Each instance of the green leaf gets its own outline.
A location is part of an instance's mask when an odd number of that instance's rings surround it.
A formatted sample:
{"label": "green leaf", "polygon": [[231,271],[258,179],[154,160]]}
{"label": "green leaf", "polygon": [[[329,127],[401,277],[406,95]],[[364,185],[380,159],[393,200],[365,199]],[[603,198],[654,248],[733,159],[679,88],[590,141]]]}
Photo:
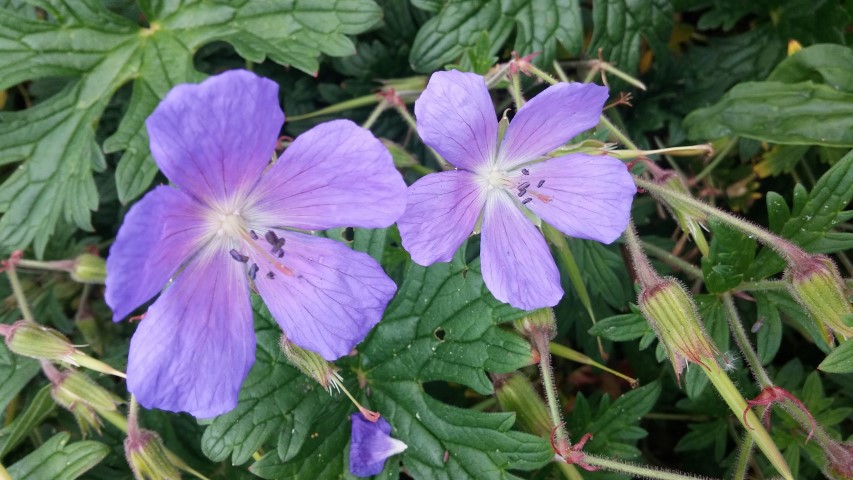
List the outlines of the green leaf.
{"label": "green leaf", "polygon": [[5,344],[0,343],[0,410],[3,410],[39,371],[39,366],[37,361],[17,356],[13,354],[6,348]]}
{"label": "green leaf", "polygon": [[22,414],[15,419],[12,423],[0,430],[0,460],[11,451],[37,427],[54,409],[55,405],[50,393],[50,386],[45,386],[38,392]]}
{"label": "green leaf", "polygon": [[34,451],[8,468],[8,473],[17,480],[39,480],[43,479],[60,480],[72,480],[79,477],[99,463],[109,452],[107,445],[93,441],[83,441],[67,444],[71,436],[67,433],[63,432],[55,435]]}
{"label": "green leaf", "polygon": [[513,48],[521,55],[542,52],[533,62],[539,65],[549,65],[556,55],[558,41],[568,52],[578,52],[582,44],[582,32],[580,8],[577,0],[459,0],[445,2],[440,11],[421,27],[414,41],[410,55],[410,63],[417,72],[431,72],[457,59],[469,48],[474,47],[484,31],[492,43],[487,55],[496,55],[515,29],[515,44]]}
{"label": "green leaf", "polygon": [[[463,247],[450,263],[440,263],[427,268],[411,264],[405,279],[382,321],[358,348],[358,356],[338,361],[350,389],[382,414],[394,428],[393,435],[410,445],[401,458],[407,470],[419,478],[514,478],[507,470],[530,470],[546,464],[553,455],[547,440],[511,430],[515,415],[478,413],[444,404],[423,392],[424,381],[450,381],[463,384],[484,395],[494,391],[485,371],[510,372],[530,363],[532,356],[529,344],[514,333],[501,328],[496,324],[519,318],[525,314],[497,301],[489,294],[480,275],[478,262],[466,265]],[[340,395],[334,398],[286,364],[278,347],[279,330],[256,298],[258,348],[257,361],[241,391],[238,408],[214,420],[203,435],[202,448],[214,461],[230,457],[233,463],[246,463],[259,448],[268,452],[250,468],[252,472],[265,478],[325,478],[342,476],[346,470],[345,449],[349,440],[349,414],[354,408]],[[375,242],[359,241],[360,235],[376,236],[378,231],[356,231],[354,244],[363,249]],[[369,387],[370,397],[358,392],[353,373]],[[447,450],[448,462],[442,461]],[[381,248],[372,253],[381,255]]]}
{"label": "green leaf", "polygon": [[709,422],[690,424],[688,426],[690,432],[680,439],[678,443],[675,447],[675,452],[695,451],[702,450],[714,444],[718,444],[721,442],[725,447],[728,431],[726,422],[719,420]]}
{"label": "green leaf", "polygon": [[825,84],[837,90],[845,92],[853,92],[853,49],[842,45],[826,44],[820,44],[807,47],[784,59],[774,70],[767,80],[788,83],[796,83],[806,81]]}
{"label": "green leaf", "polygon": [[608,304],[617,309],[623,308],[626,303],[632,301],[634,294],[631,285],[631,281],[624,267],[624,262],[620,254],[618,245],[605,245],[598,242],[567,237],[568,244],[576,259],[579,270],[583,273],[582,277],[589,287],[591,293],[600,297]]}
{"label": "green leaf", "polygon": [[841,374],[853,372],[853,342],[848,341],[841,344],[834,350],[819,364],[818,369],[828,373],[837,373]]}
{"label": "green leaf", "polygon": [[[788,209],[783,200],[775,194],[772,198],[768,195],[768,209],[772,229],[810,252],[823,252],[822,248],[833,246],[833,242],[850,242],[849,236],[830,234],[832,228],[843,221],[847,214],[844,210],[853,198],[853,150],[821,176],[809,194],[800,186],[795,189],[793,210],[788,218]],[[749,274],[752,279],[761,279],[781,271],[786,263],[776,254],[766,247],[757,255]],[[780,230],[777,225],[784,220],[784,225]]]}
{"label": "green leaf", "polygon": [[762,179],[771,176],[777,176],[783,173],[790,173],[793,169],[800,161],[809,149],[809,146],[799,145],[776,145],[768,151],[762,155],[762,160],[752,168]]}
{"label": "green leaf", "polygon": [[[595,414],[578,414],[589,406],[583,406],[573,414],[568,421],[573,441],[577,441],[584,433],[592,433],[593,437],[584,450],[594,454],[614,455],[627,460],[638,457],[640,452],[636,447],[636,440],[645,437],[645,431],[638,426],[642,416],[652,410],[661,392],[661,386],[658,380],[624,394],[611,404],[607,396],[602,397],[598,410]],[[580,393],[577,398],[579,404],[587,402]]]}
{"label": "green leaf", "polygon": [[739,136],[784,145],[820,145],[838,147],[853,147],[853,94],[838,91],[828,86],[809,81],[793,84],[769,82],[746,82],[735,86],[714,106],[693,111],[684,120],[690,140],[703,140],[734,136]]}
{"label": "green leaf", "polygon": [[644,38],[655,50],[665,52],[671,29],[673,11],[672,2],[665,0],[639,1],[633,0],[612,0],[610,1],[593,3],[593,35],[586,53],[591,57],[597,57],[599,48],[603,49],[603,56],[605,60],[616,65],[620,69],[630,74],[635,73],[639,63],[641,42]]}
{"label": "green leaf", "polygon": [[600,320],[588,330],[590,334],[600,336],[613,341],[628,341],[642,337],[652,330],[645,318],[639,313],[632,313],[614,316]]}
{"label": "green leaf", "polygon": [[265,58],[309,72],[317,71],[319,54],[338,56],[353,54],[354,47],[346,35],[362,32],[380,20],[381,10],[370,0],[339,0],[304,6],[279,2],[238,1],[220,5],[206,0],[156,2],[145,7],[151,28],[145,28],[109,12],[96,0],[66,2],[44,1],[42,7],[50,13],[50,21],[37,20],[0,8],[0,40],[6,60],[0,66],[0,89],[28,80],[50,77],[70,78],[63,89],[45,101],[26,110],[0,113],[0,165],[22,162],[0,187],[0,250],[7,251],[33,244],[40,258],[59,221],[66,220],[85,230],[92,230],[89,213],[98,207],[98,195],[91,173],[104,168],[103,156],[95,138],[95,128],[112,95],[124,84],[133,80],[133,92],[128,110],[115,133],[103,144],[106,152],[125,151],[115,174],[120,199],[126,203],[144,192],[157,172],[150,156],[144,120],[173,85],[198,80],[204,75],[192,69],[193,55],[203,45],[216,41],[229,42],[244,58],[258,63]]}
{"label": "green leaf", "polygon": [[756,241],[738,231],[715,219],[711,219],[708,223],[713,235],[708,256],[702,258],[702,269],[708,291],[712,293],[723,293],[739,285],[752,262],[755,256]]}
{"label": "green leaf", "polygon": [[778,310],[771,304],[766,296],[762,295],[755,295],[757,310],[757,317],[758,329],[756,337],[756,346],[758,355],[764,365],[768,365],[774,358],[781,344],[783,330],[781,318]]}

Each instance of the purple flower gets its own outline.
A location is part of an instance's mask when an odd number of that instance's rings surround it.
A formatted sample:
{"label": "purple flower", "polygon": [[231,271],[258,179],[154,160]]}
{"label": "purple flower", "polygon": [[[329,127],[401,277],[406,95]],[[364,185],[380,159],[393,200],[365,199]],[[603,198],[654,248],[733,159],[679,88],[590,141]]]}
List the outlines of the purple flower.
{"label": "purple flower", "polygon": [[153,159],[173,185],[154,188],[129,210],[107,260],[106,300],[117,322],[166,287],[150,308],[131,339],[127,376],[128,387],[144,406],[211,417],[235,407],[240,387],[254,361],[255,340],[249,276],[274,317],[292,342],[332,360],[348,353],[379,320],[397,287],[372,258],[335,241],[298,232],[346,226],[373,228],[389,226],[400,216],[406,187],[387,150],[370,132],[344,120],[322,123],[297,138],[276,161],[270,165],[284,117],[279,105],[276,84],[246,71],[229,71],[198,84],[179,85],[172,90],[146,121]]}
{"label": "purple flower", "polygon": [[482,229],[480,257],[485,284],[497,299],[526,310],[556,305],[563,295],[558,270],[536,223],[541,219],[567,235],[609,243],[618,238],[627,225],[635,186],[624,164],[615,158],[576,153],[554,158],[545,155],[598,123],[608,89],[592,84],[562,83],[549,87],[519,109],[499,145],[498,126],[493,105],[483,78],[475,74],[449,71],[434,73],[426,89],[415,104],[418,131],[423,141],[455,166],[458,170],[429,174],[409,187],[406,211],[398,221],[403,245],[416,263],[426,266],[439,261],[448,261],[471,233]]}
{"label": "purple flower", "polygon": [[405,443],[390,436],[391,426],[385,419],[380,417],[377,422],[371,422],[364,418],[361,413],[355,413],[351,415],[352,431],[350,450],[350,472],[354,475],[360,477],[367,477],[379,474],[383,470],[386,459],[402,452],[408,447]]}

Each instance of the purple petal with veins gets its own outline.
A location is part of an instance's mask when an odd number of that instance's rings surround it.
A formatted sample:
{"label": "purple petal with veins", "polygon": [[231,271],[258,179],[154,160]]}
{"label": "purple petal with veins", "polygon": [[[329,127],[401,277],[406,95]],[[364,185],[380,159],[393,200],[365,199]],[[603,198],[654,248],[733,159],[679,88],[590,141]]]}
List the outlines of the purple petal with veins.
{"label": "purple petal with veins", "polygon": [[370,422],[360,413],[351,414],[352,431],[350,447],[350,473],[358,477],[367,477],[379,474],[383,470],[386,460],[390,457],[401,453],[407,449],[407,445],[403,442],[390,436],[391,430],[390,424],[381,416],[377,422]]}

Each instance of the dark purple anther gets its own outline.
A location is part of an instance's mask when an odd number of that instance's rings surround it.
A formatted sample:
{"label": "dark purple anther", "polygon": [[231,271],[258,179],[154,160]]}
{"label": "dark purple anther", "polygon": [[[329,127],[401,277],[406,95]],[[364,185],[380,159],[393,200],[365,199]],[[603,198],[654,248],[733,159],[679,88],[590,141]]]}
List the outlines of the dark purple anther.
{"label": "dark purple anther", "polygon": [[525,199],[521,202],[523,206],[524,205],[532,201],[532,198],[529,197]]}
{"label": "dark purple anther", "polygon": [[524,197],[522,196],[526,195],[527,191],[526,189],[522,189],[517,193],[518,197]]}
{"label": "dark purple anther", "polygon": [[277,254],[278,259],[279,258],[283,258],[284,254],[284,250],[280,248]]}
{"label": "dark purple anther", "polygon": [[524,167],[521,171],[523,175],[529,175],[529,170],[525,168]]}
{"label": "dark purple anther", "polygon": [[540,180],[537,185],[537,188],[541,188],[545,182],[545,180]]}
{"label": "dark purple anther", "polygon": [[249,277],[253,280],[255,280],[257,272],[258,272],[259,268],[257,264],[253,263],[250,267],[248,271],[248,273]]}
{"label": "dark purple anther", "polygon": [[272,280],[273,279],[275,279],[275,273],[271,271],[269,271],[268,273],[267,271],[266,277]]}
{"label": "dark purple anther", "polygon": [[231,249],[230,252],[229,252],[233,259],[237,261],[242,263],[246,263],[248,261],[249,257],[241,254],[235,249]]}
{"label": "dark purple anther", "polygon": [[275,232],[271,231],[266,232],[265,237],[266,241],[270,244],[274,246],[276,246],[277,243],[279,239],[278,238]]}
{"label": "dark purple anther", "polygon": [[525,190],[530,186],[530,182],[524,182],[518,186],[518,189],[521,190]]}
{"label": "dark purple anther", "polygon": [[259,238],[257,234],[254,230],[250,230],[250,237],[254,240],[258,240],[258,238]]}

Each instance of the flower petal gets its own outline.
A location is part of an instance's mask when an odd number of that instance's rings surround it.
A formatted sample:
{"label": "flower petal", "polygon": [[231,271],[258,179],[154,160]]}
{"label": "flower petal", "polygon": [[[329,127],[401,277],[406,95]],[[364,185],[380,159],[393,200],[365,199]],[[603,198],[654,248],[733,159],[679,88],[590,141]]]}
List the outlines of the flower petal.
{"label": "flower petal", "polygon": [[349,467],[352,474],[359,477],[367,477],[379,474],[383,470],[386,459],[407,450],[407,445],[403,442],[390,436],[391,426],[384,418],[380,417],[377,422],[370,422],[360,413],[353,413],[351,416],[352,428],[351,432],[350,459]]}
{"label": "flower petal", "polygon": [[247,71],[233,70],[210,78],[199,84],[182,84],[173,88],[146,121],[152,154],[161,171],[175,184],[198,199],[226,201],[245,194],[254,185],[273,155],[284,116],[279,106],[277,83],[259,77]]}
{"label": "flower petal", "polygon": [[608,97],[608,89],[591,83],[560,83],[549,87],[525,104],[517,113],[508,126],[499,154],[499,164],[507,170],[544,155],[567,142],[580,133],[594,127],[598,124],[604,103]]}
{"label": "flower petal", "polygon": [[113,320],[117,322],[158,293],[186,259],[197,249],[204,232],[202,212],[203,207],[181,191],[167,186],[159,186],[147,194],[128,211],[107,259],[106,301],[113,311]]}
{"label": "flower petal", "polygon": [[450,163],[461,169],[472,170],[479,166],[488,165],[495,156],[497,149],[497,137],[498,125],[494,107],[483,77],[479,75],[452,70],[433,74],[426,88],[415,103],[415,112],[418,132],[423,142],[435,150]]}
{"label": "flower petal", "polygon": [[523,214],[508,195],[496,194],[490,197],[486,206],[481,237],[481,268],[485,284],[496,298],[517,308],[527,310],[555,306],[563,296],[560,280],[559,272],[547,245],[541,233]]}
{"label": "flower petal", "polygon": [[298,346],[315,352],[328,360],[334,360],[349,353],[381,318],[386,306],[396,292],[396,286],[374,259],[365,253],[354,251],[340,242],[289,231],[276,230],[277,235],[286,240],[283,259],[253,257],[260,267],[255,282],[261,296],[288,338]]}
{"label": "flower petal", "polygon": [[[594,240],[604,243],[610,243],[617,239],[627,227],[633,198],[636,192],[636,187],[624,163],[617,159],[606,156],[592,156],[581,154],[572,154],[528,166],[529,175],[523,178],[531,184],[527,191],[527,196],[533,199],[525,205],[538,216],[565,234],[574,237]],[[545,180],[541,187],[537,187],[540,180]]]}
{"label": "flower petal", "polygon": [[208,418],[227,412],[236,406],[241,385],[254,362],[255,344],[253,318],[244,266],[231,259],[227,252],[208,249],[195,258],[151,307],[132,337],[127,370],[128,388],[145,408],[157,408],[174,412],[185,411],[199,418]]}
{"label": "flower petal", "polygon": [[449,171],[427,175],[416,182],[409,188],[405,213],[398,221],[403,246],[411,255],[414,262],[426,266],[438,261],[445,262],[450,261],[459,247],[470,235],[483,208],[485,200],[473,174],[466,171]]}
{"label": "flower petal", "polygon": [[318,125],[298,137],[263,177],[252,195],[254,221],[259,224],[295,227],[310,230],[316,230],[347,226],[370,228],[387,227],[395,222],[403,212],[406,186],[401,175],[396,170],[388,150],[370,132],[348,120],[337,120]]}

